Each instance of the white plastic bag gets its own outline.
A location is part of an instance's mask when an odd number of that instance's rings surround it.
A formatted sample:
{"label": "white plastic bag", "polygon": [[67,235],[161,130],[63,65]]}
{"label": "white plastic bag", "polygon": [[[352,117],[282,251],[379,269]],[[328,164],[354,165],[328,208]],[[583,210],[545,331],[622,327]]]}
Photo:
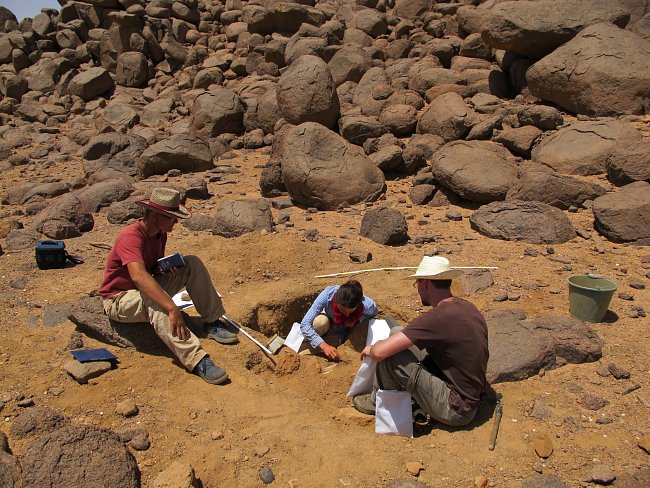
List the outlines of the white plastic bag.
{"label": "white plastic bag", "polygon": [[[353,397],[362,394],[370,393],[372,390],[374,377],[376,369],[376,362],[367,356],[362,363],[357,373],[347,394],[347,397]],[[385,320],[373,319],[369,322],[366,346],[375,344],[378,341],[388,338],[390,334],[390,328]]]}
{"label": "white plastic bag", "polygon": [[411,396],[408,391],[386,390],[378,390],[376,396],[376,413],[375,432],[379,434],[398,435],[413,438],[413,422],[411,402]]}

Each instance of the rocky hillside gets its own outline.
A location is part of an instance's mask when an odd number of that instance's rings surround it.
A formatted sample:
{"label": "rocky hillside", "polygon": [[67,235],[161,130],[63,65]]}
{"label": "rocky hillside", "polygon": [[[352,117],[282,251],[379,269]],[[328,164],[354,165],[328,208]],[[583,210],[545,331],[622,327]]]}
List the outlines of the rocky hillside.
{"label": "rocky hillside", "polygon": [[[78,486],[103,480],[106,486],[191,486],[199,477],[204,486],[257,486],[266,467],[286,486],[583,486],[589,483],[641,486],[648,481],[647,325],[650,215],[650,0],[437,1],[433,0],[201,0],[60,0],[60,6],[19,22],[7,8],[0,6],[0,189],[1,289],[8,311],[0,329],[3,363],[0,404],[8,438],[0,452],[0,480],[6,486]],[[374,436],[367,420],[357,417],[344,397],[359,360],[351,349],[335,369],[321,358],[282,354],[274,365],[247,343],[213,353],[234,376],[234,385],[215,390],[199,386],[148,340],[112,328],[97,311],[96,289],[107,250],[120,227],[142,214],[136,201],[162,183],[180,189],[194,213],[169,244],[206,260],[230,313],[266,341],[274,333],[285,335],[326,282],[313,275],[386,266],[416,265],[423,254],[447,254],[455,265],[498,265],[499,270],[467,273],[462,291],[486,313],[490,327],[490,380],[510,408],[501,457],[471,452],[489,436],[491,409],[468,430],[429,429],[409,444]],[[568,316],[565,278],[587,272],[609,275],[620,284],[604,324],[589,325]],[[409,288],[389,274],[359,275],[383,313],[408,322],[421,307]],[[82,346],[111,348],[120,358],[120,366],[97,378],[66,369],[70,348]],[[38,239],[61,239],[87,262],[61,271],[37,271],[32,251]],[[92,458],[98,445],[108,460],[83,470],[68,470]],[[443,445],[454,463],[431,459]],[[58,446],[44,461],[39,455],[45,446]]]}

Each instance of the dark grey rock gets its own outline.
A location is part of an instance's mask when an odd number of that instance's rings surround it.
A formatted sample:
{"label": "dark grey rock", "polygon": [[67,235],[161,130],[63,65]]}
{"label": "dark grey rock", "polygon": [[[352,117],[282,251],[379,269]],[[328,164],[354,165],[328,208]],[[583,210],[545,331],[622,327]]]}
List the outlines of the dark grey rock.
{"label": "dark grey rock", "polygon": [[67,424],[67,420],[60,414],[46,407],[36,406],[35,407],[23,410],[15,417],[11,424],[10,433],[12,438],[23,439],[34,436],[39,436],[50,433]]}
{"label": "dark grey rock", "polygon": [[136,165],[139,174],[143,179],[156,174],[164,174],[173,169],[177,169],[183,172],[197,172],[209,170],[213,168],[212,157],[208,144],[199,138],[184,134],[178,134],[162,140],[148,147],[136,160]]}
{"label": "dark grey rock", "polygon": [[229,201],[223,202],[216,212],[214,218],[213,234],[225,237],[237,237],[247,233],[262,230],[271,231],[273,227],[273,221],[270,206],[267,201],[260,199],[256,200],[245,200]]}
{"label": "dark grey rock", "polygon": [[91,231],[94,226],[94,220],[90,212],[85,209],[81,200],[74,194],[69,194],[61,197],[38,214],[35,219],[33,225],[34,229],[52,239],[64,239],[81,236],[83,232]]}
{"label": "dark grey rock", "polygon": [[402,245],[408,241],[408,226],[405,218],[402,213],[395,209],[387,207],[379,207],[381,208],[368,210],[362,219],[361,224],[360,234],[380,244],[395,246]]}
{"label": "dark grey rock", "polygon": [[443,185],[465,199],[480,203],[486,203],[504,199],[509,189],[517,181],[518,169],[515,160],[506,149],[499,145],[484,141],[457,141],[445,145],[434,154],[432,160],[432,170],[435,178]]}
{"label": "dark grey rock", "polygon": [[97,297],[84,297],[72,304],[68,317],[77,327],[77,329],[89,335],[97,335],[110,344],[122,347],[126,347],[135,348],[134,344],[129,340],[121,336],[112,325],[104,313],[101,298]]}
{"label": "dark grey rock", "polygon": [[275,477],[270,467],[266,467],[262,468],[259,473],[259,476],[262,481],[266,484],[268,484],[272,483],[275,479]]}
{"label": "dark grey rock", "polygon": [[566,488],[566,486],[557,476],[551,475],[537,475],[533,477],[523,480],[519,488]]}
{"label": "dark grey rock", "polygon": [[[333,210],[343,206],[377,199],[384,190],[385,183],[383,174],[365,154],[362,148],[350,144],[344,139],[320,124],[309,122],[289,129],[274,141],[273,150],[281,162],[282,174],[285,186],[292,199],[306,206],[315,207],[322,210]],[[339,184],[342,177],[346,180],[346,185]]]}
{"label": "dark grey rock", "polygon": [[622,141],[641,140],[641,135],[632,125],[619,121],[579,121],[562,128],[548,137],[544,137],[532,150],[532,159],[548,166],[560,173],[566,174],[587,175],[604,173],[607,157],[612,149]]}
{"label": "dark grey rock", "polygon": [[522,311],[497,309],[485,314],[488,324],[490,351],[487,377],[490,382],[518,381],[536,375],[541,370],[553,369],[567,363],[580,363],[596,361],[602,356],[602,342],[594,331],[579,320],[563,317],[541,317],[531,320],[525,320]]}
{"label": "dark grey rock", "polygon": [[594,226],[598,232],[614,242],[624,242],[641,240],[650,238],[650,183],[643,181],[639,181],[622,187],[616,192],[604,195],[595,199],[592,206],[595,219]]}
{"label": "dark grey rock", "polygon": [[614,146],[606,158],[606,168],[609,181],[618,186],[622,186],[637,181],[645,181],[650,182],[650,141],[646,140],[638,141],[624,141]]}
{"label": "dark grey rock", "polygon": [[494,202],[483,206],[470,216],[471,227],[483,235],[493,238],[507,240],[519,240],[535,244],[542,244],[561,243],[572,239],[577,235],[570,221],[560,210],[539,202],[526,202],[513,200],[506,202]]}
{"label": "dark grey rock", "polygon": [[125,488],[136,488],[140,486],[140,473],[135,460],[132,455],[116,435],[109,431],[86,425],[70,425],[40,437],[27,448],[22,460],[25,484],[31,486],[119,486]]}
{"label": "dark grey rock", "polygon": [[[650,52],[647,47],[647,41],[642,40],[637,34],[608,23],[603,23],[587,27],[574,38],[532,66],[525,74],[531,94],[541,99],[550,101],[571,112],[593,116],[608,116],[626,114],[645,114],[648,109],[648,98],[650,94],[650,81],[646,75],[650,68]],[[590,67],[583,70],[574,70],[577,65]],[[610,90],[611,86],[621,87],[614,91]]]}

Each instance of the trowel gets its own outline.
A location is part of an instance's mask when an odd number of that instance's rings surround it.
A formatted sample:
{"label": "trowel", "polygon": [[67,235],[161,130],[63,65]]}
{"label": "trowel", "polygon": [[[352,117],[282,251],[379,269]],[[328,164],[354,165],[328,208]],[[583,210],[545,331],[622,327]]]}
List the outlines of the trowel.
{"label": "trowel", "polygon": [[276,354],[278,351],[284,344],[285,339],[278,335],[279,334],[274,334],[271,340],[267,346],[267,348],[272,354]]}

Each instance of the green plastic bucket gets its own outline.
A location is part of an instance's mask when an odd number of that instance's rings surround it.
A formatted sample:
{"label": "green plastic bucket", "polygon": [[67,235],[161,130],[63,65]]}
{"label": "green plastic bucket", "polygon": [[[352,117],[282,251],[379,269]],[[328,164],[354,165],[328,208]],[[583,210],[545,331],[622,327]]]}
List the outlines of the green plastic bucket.
{"label": "green plastic bucket", "polygon": [[569,303],[571,316],[578,319],[589,322],[601,322],[605,316],[610,302],[614,292],[617,288],[617,284],[613,281],[604,277],[587,273],[582,275],[572,275],[567,280],[569,284]]}

